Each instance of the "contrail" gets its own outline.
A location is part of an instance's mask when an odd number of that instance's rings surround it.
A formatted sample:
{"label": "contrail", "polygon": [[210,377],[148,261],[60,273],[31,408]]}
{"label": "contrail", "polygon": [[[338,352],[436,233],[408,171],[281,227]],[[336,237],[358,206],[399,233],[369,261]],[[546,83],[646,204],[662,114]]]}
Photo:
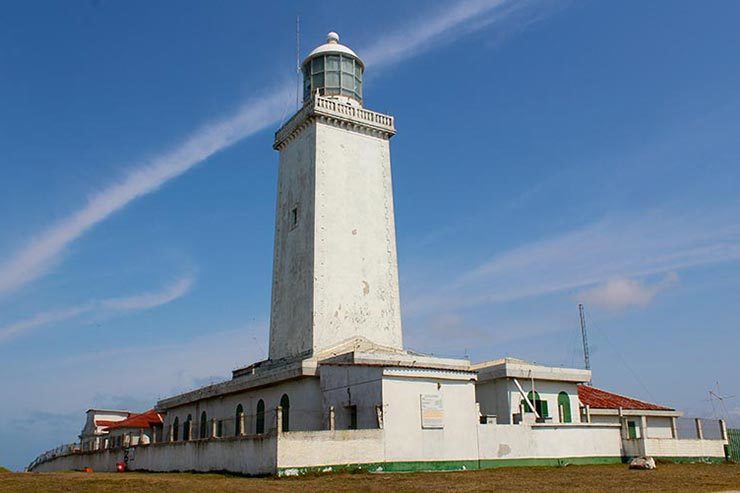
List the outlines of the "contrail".
{"label": "contrail", "polygon": [[[148,161],[134,166],[126,176],[91,197],[83,207],[37,235],[0,266],[0,293],[11,292],[47,273],[66,247],[100,222],[138,198],[153,192],[172,179],[177,177],[225,148],[278,122],[285,104],[295,96],[293,83],[286,83],[262,98],[254,99],[241,106],[235,114],[197,130],[176,147]],[[413,57],[435,43],[449,43],[461,36],[503,20],[522,5],[527,5],[532,2],[507,0],[472,0],[457,3],[430,16],[419,18],[418,22],[386,34],[365,49],[367,63],[375,67],[388,66]],[[505,8],[514,5],[518,8]]]}

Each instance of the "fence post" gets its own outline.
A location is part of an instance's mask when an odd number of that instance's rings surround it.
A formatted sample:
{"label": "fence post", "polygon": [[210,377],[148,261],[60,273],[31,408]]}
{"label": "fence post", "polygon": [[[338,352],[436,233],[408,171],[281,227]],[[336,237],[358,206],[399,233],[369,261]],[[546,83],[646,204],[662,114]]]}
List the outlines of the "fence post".
{"label": "fence post", "polygon": [[330,406],[329,411],[329,430],[334,431],[335,429],[335,410],[334,406]]}
{"label": "fence post", "polygon": [[701,420],[700,418],[695,418],[695,423],[697,438],[700,440],[704,439],[703,438],[703,432]]}
{"label": "fence post", "polygon": [[728,441],[728,434],[725,420],[720,418],[719,422],[721,437],[722,440],[726,442]]}
{"label": "fence post", "polygon": [[277,434],[281,434],[283,430],[282,429],[282,408],[283,407],[279,406],[276,409],[276,426]]}

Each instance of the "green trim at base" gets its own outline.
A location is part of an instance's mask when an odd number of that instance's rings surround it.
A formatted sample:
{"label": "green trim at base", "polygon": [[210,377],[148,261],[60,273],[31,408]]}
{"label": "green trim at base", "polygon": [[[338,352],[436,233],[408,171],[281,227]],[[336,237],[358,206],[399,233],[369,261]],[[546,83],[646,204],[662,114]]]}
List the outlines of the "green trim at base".
{"label": "green trim at base", "polygon": [[726,462],[726,459],[723,457],[710,457],[706,456],[704,457],[653,457],[657,461],[662,461],[676,463],[706,463],[717,464]]}
{"label": "green trim at base", "polygon": [[278,476],[293,476],[318,473],[363,471],[370,472],[415,472],[475,470],[502,467],[560,466],[571,465],[617,464],[623,462],[623,457],[575,457],[573,458],[544,458],[510,459],[465,460],[449,461],[408,461],[331,465],[307,467],[281,467],[277,469]]}

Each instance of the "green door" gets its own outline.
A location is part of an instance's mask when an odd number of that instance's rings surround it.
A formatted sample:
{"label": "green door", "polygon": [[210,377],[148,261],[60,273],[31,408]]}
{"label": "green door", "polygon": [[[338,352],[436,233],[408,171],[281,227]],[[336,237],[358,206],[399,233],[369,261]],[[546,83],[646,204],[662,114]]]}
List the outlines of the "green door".
{"label": "green door", "polygon": [[628,421],[627,426],[628,424],[628,438],[631,439],[635,439],[637,438],[636,425],[635,421]]}
{"label": "green door", "polygon": [[571,423],[572,419],[570,403],[570,399],[569,395],[565,392],[560,392],[558,396],[558,405],[560,409],[561,417],[563,423]]}

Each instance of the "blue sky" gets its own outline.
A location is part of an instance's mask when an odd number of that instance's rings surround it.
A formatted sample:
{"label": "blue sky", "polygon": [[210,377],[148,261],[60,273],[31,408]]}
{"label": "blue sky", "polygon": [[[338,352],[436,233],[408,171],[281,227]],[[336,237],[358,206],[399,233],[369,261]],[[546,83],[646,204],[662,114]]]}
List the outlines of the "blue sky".
{"label": "blue sky", "polygon": [[88,406],[146,409],[158,398],[226,377],[232,369],[266,356],[277,161],[271,146],[274,130],[295,111],[295,16],[300,13],[303,54],[334,30],[367,61],[365,107],[395,115],[399,134],[391,141],[405,340],[411,350],[482,360],[508,355],[554,365],[581,365],[577,303],[586,304],[595,385],[683,409],[690,416],[724,416],[740,426],[740,397],[726,400],[725,410],[708,400],[709,389],[740,396],[736,362],[740,341],[740,165],[740,38],[735,27],[740,8],[736,2],[622,2],[477,0],[457,2],[281,2],[5,2],[0,9],[0,370],[4,390],[0,415],[0,464],[20,469],[41,451],[75,439]]}

